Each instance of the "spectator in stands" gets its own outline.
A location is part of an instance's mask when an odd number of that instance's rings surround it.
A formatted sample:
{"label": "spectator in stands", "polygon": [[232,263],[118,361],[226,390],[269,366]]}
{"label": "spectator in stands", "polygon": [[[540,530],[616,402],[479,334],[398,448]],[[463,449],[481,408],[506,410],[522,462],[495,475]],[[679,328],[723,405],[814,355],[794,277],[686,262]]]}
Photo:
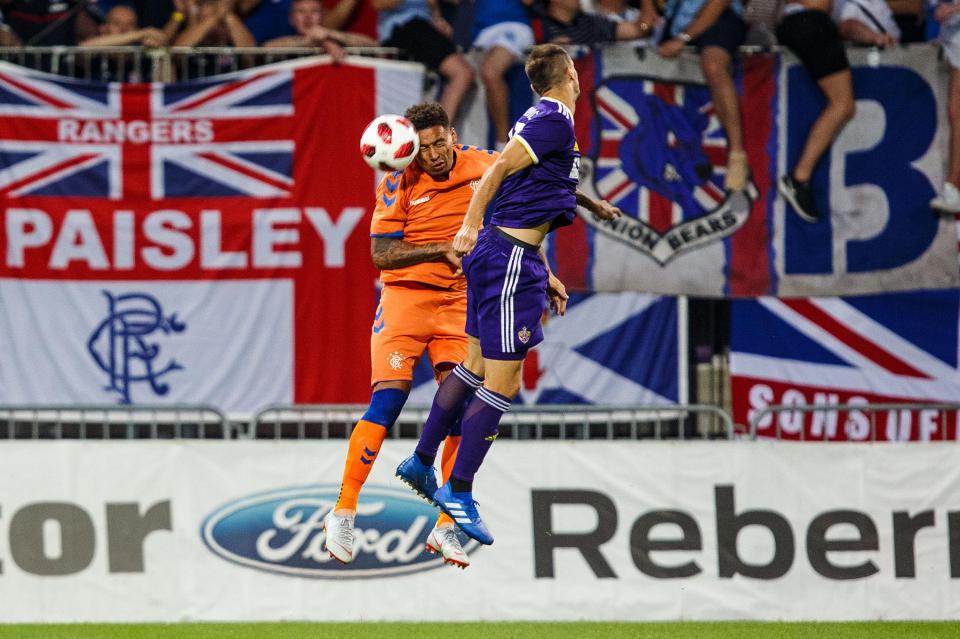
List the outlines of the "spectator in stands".
{"label": "spectator in stands", "polygon": [[[262,0],[246,16],[244,22],[258,43],[264,44],[282,37],[303,35],[294,28],[291,17],[297,0]],[[322,15],[321,24],[325,28],[343,32],[345,28],[364,3],[360,0],[339,0],[334,4],[325,1],[320,3]],[[352,46],[366,46],[366,41],[364,45],[349,45]],[[273,44],[272,46],[289,46]]]}
{"label": "spectator in stands", "polygon": [[[327,0],[324,4],[323,26],[329,29],[344,32],[350,32],[349,27],[354,20],[357,19],[366,7],[366,3],[361,0]],[[370,35],[363,33],[358,34],[363,35],[373,41],[376,41]]]}
{"label": "spectator in stands", "polygon": [[[617,22],[607,17],[588,13],[582,10],[578,0],[547,0],[545,8],[534,0],[523,0],[533,7],[540,16],[542,24],[544,41],[559,44],[579,44],[588,45],[619,40],[630,40],[652,36],[652,23],[638,18],[631,22]],[[651,5],[650,15],[655,15]]]}
{"label": "spectator in stands", "polygon": [[524,59],[526,51],[535,44],[527,10],[521,0],[476,0],[474,7],[472,46],[483,50],[480,66],[480,77],[484,86],[487,108],[495,135],[495,146],[500,151],[506,143],[510,126],[509,101],[509,91],[505,76],[511,67]]}
{"label": "spectator in stands", "polygon": [[641,16],[641,12],[639,8],[630,4],[625,0],[595,0],[594,5],[594,12],[599,15],[603,16],[617,22],[633,22],[638,20]]}
{"label": "spectator in stands", "polygon": [[[749,178],[749,168],[743,140],[743,131],[738,97],[731,70],[732,61],[746,38],[747,26],[742,17],[742,6],[740,0],[668,0],[665,9],[666,21],[663,38],[658,49],[661,56],[671,58],[679,56],[687,44],[697,47],[700,57],[700,66],[710,91],[715,112],[726,133],[728,144],[728,159],[725,178],[725,189],[732,191],[744,189]],[[650,14],[653,9],[653,0],[644,0],[644,12]]]}
{"label": "spectator in stands", "polygon": [[[174,34],[179,24],[172,16],[169,20],[167,32],[153,27],[139,28],[138,17],[132,7],[118,3],[107,12],[104,23],[99,26],[100,35],[84,40],[79,46],[88,47],[131,46],[158,47],[163,46],[168,42],[169,36]],[[139,82],[147,81],[150,76],[150,65],[146,56],[125,52],[123,53],[100,53],[82,58],[79,62],[83,69],[86,77],[102,81],[116,81]]]}
{"label": "spectator in stands", "polygon": [[22,46],[22,43],[17,35],[3,20],[2,12],[0,12],[0,46],[5,47],[17,47]]}
{"label": "spectator in stands", "polygon": [[373,5],[379,12],[378,24],[381,41],[384,46],[399,48],[406,51],[412,58],[439,72],[446,84],[438,102],[454,121],[464,97],[473,84],[474,72],[462,54],[458,53],[452,40],[452,28],[441,16],[435,0],[371,0]]}
{"label": "spectator in stands", "polygon": [[946,60],[950,68],[948,91],[948,113],[950,129],[949,158],[948,174],[941,194],[931,201],[931,206],[937,210],[949,213],[960,213],[960,4],[952,2],[941,2],[935,7],[934,18],[940,25],[939,39]]}
{"label": "spectator in stands", "polygon": [[0,7],[3,11],[6,22],[26,46],[72,46],[81,41],[96,35],[99,15],[94,6],[89,4],[84,0],[0,0]]}
{"label": "spectator in stands", "polygon": [[900,30],[894,18],[891,10],[885,0],[836,0],[833,9],[833,18],[839,25],[840,34],[844,39],[856,44],[869,46],[884,47],[896,44],[900,38]]}
{"label": "spectator in stands", "polygon": [[186,19],[188,0],[128,0],[129,4],[135,8],[139,19],[139,24],[145,27],[152,27],[164,29],[169,43],[176,34],[176,30],[169,32],[164,27],[170,24],[171,18],[175,13],[179,12],[181,16],[179,22],[174,23],[179,28]]}
{"label": "spectator in stands", "polygon": [[922,42],[926,40],[926,17],[924,0],[886,0],[900,30],[900,44]]}
{"label": "spectator in stands", "polygon": [[[101,14],[106,15],[115,6],[128,6],[134,9],[138,18],[138,24],[144,27],[151,27],[163,29],[169,24],[171,16],[179,11],[184,17],[189,16],[193,0],[91,0],[97,6]],[[238,0],[236,5],[238,13],[242,15],[262,0]],[[168,34],[168,42],[173,34]]]}
{"label": "spectator in stands", "polygon": [[776,34],[779,42],[795,53],[823,93],[828,102],[811,128],[797,163],[778,183],[778,190],[804,220],[815,224],[820,218],[810,183],[815,166],[841,130],[854,117],[855,105],[850,67],[839,31],[830,14],[830,0],[794,0],[784,6],[783,17],[777,27]]}
{"label": "spectator in stands", "polygon": [[250,11],[244,18],[244,24],[253,35],[256,41],[261,44],[274,39],[295,34],[291,29],[290,20],[292,9],[293,0],[262,0],[259,4]]}
{"label": "spectator in stands", "polygon": [[777,25],[782,16],[784,0],[749,0],[745,6],[743,17],[748,25],[748,32],[744,45],[769,48],[777,44],[775,33]]}
{"label": "spectator in stands", "polygon": [[377,46],[377,42],[366,36],[335,31],[322,26],[324,10],[320,0],[292,0],[289,19],[296,35],[277,37],[262,44],[266,47],[320,47],[336,61],[342,60],[347,55],[342,46]]}
{"label": "spectator in stands", "polygon": [[139,28],[137,15],[132,7],[118,4],[108,11],[105,17],[105,21],[99,26],[99,35],[87,39],[80,43],[80,46],[92,47],[97,46],[109,46],[142,45],[148,47],[160,47],[166,43],[166,36],[162,30],[150,27]]}
{"label": "spectator in stands", "polygon": [[174,43],[177,47],[208,46],[217,47],[221,46],[250,47],[255,46],[256,42],[249,30],[246,28],[236,12],[237,0],[193,0],[187,18],[186,27],[177,37]]}

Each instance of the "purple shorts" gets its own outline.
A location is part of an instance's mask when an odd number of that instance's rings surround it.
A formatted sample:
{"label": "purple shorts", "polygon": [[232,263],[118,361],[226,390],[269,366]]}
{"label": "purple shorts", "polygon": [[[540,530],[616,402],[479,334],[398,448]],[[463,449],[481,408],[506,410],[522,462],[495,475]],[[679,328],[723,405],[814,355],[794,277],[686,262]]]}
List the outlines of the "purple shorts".
{"label": "purple shorts", "polygon": [[467,281],[467,307],[466,334],[479,338],[483,357],[496,360],[522,360],[528,350],[543,340],[541,324],[542,314],[547,305],[546,287],[548,278],[546,268],[535,247],[518,241],[492,226],[483,228],[473,251],[462,261]]}

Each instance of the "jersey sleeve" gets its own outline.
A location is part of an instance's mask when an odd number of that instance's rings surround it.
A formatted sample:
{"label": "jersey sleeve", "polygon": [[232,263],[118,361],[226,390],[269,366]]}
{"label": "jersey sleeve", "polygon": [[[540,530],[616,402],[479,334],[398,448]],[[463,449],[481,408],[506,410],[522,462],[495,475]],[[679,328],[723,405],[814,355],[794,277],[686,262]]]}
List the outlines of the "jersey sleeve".
{"label": "jersey sleeve", "polygon": [[562,115],[552,117],[537,117],[514,130],[513,139],[517,140],[526,150],[535,164],[539,164],[542,158],[552,152],[565,150],[572,147],[571,134],[569,122]]}
{"label": "jersey sleeve", "polygon": [[402,197],[402,173],[394,172],[384,176],[377,189],[375,206],[372,218],[370,232],[370,237],[382,237],[403,238],[407,215],[405,198]]}

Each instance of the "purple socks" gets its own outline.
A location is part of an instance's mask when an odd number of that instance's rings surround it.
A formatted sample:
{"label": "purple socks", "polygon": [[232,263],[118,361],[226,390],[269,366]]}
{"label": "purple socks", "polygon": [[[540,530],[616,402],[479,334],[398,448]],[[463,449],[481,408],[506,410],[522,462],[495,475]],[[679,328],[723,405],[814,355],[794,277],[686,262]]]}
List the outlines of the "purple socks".
{"label": "purple socks", "polygon": [[461,487],[472,484],[475,474],[481,465],[486,454],[499,432],[499,424],[503,414],[509,410],[512,399],[483,388],[476,390],[474,398],[469,404],[463,416],[461,441],[451,475],[451,480]]}
{"label": "purple socks", "polygon": [[454,368],[452,372],[439,386],[415,451],[419,459],[426,465],[432,465],[435,459],[440,445],[450,432],[452,426],[456,424],[463,414],[468,400],[482,384],[483,380],[460,364]]}

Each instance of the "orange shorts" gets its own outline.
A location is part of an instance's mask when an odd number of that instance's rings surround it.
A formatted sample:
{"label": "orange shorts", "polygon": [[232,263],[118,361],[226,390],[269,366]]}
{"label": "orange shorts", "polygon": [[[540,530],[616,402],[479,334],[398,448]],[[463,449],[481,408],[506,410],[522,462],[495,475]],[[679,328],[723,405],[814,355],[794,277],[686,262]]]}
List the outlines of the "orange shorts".
{"label": "orange shorts", "polygon": [[436,374],[464,360],[467,349],[467,337],[464,330],[466,317],[466,290],[443,290],[412,284],[399,283],[384,285],[372,328],[371,344],[372,382],[412,379],[415,366],[426,348]]}

